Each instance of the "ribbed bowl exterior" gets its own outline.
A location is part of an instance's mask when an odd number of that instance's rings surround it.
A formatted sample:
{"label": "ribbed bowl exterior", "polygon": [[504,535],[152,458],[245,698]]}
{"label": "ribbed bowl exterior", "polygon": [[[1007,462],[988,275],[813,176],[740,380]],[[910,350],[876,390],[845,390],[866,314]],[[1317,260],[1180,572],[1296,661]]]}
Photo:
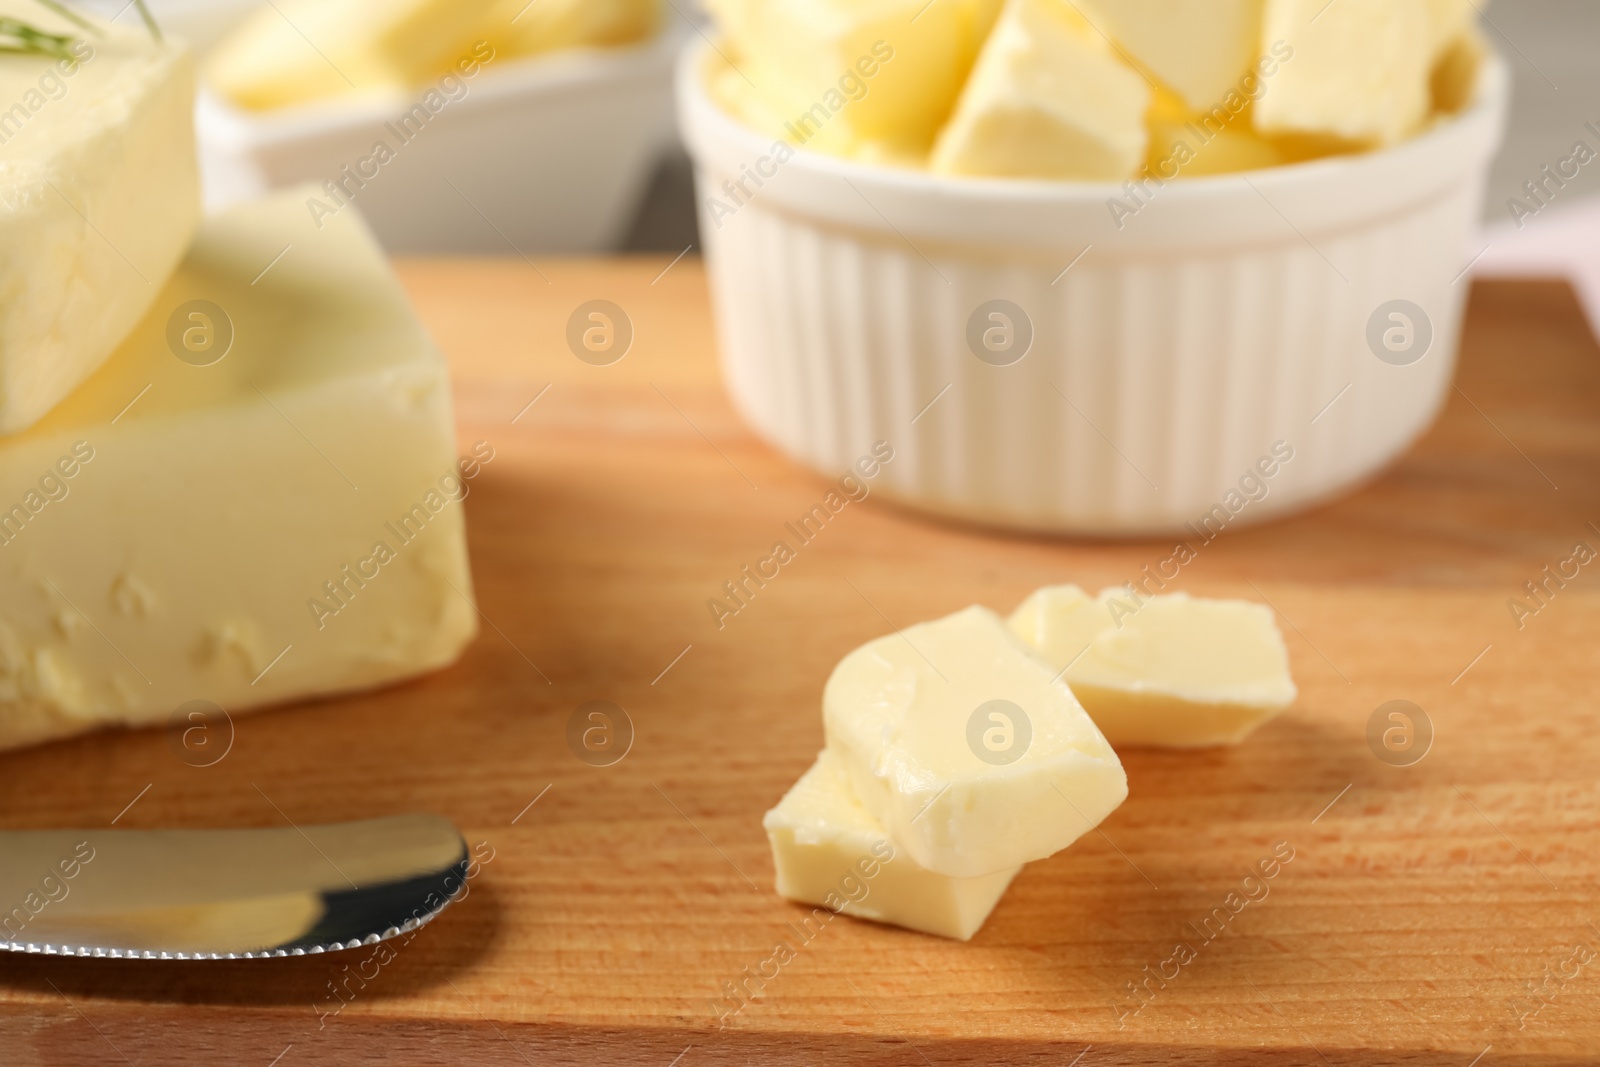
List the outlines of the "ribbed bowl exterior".
{"label": "ribbed bowl exterior", "polygon": [[[902,202],[840,169],[847,187],[829,190],[830,173],[800,175],[809,187],[776,192],[787,173],[745,198],[724,184],[749,172],[711,142],[727,129],[705,130],[704,100],[681,106],[698,167],[702,224],[726,384],[743,417],[777,447],[824,474],[838,476],[881,440],[895,449],[873,488],[910,506],[978,523],[1063,533],[1132,536],[1255,521],[1315,502],[1375,472],[1426,430],[1449,392],[1468,281],[1463,277],[1499,120],[1495,115],[1435,150],[1462,159],[1431,159],[1411,190],[1386,188],[1369,209],[1318,213],[1319,195],[1335,205],[1363,192],[1340,178],[1359,158],[1281,190],[1243,178],[1212,180],[1208,198],[1185,204],[1169,185],[1123,228],[1144,230],[1126,242],[1110,227],[1074,224],[1008,241],[1018,210],[1000,217],[994,233],[949,234],[949,222],[919,218],[915,195]],[[1420,305],[1433,332],[1426,354],[1405,366],[1380,359],[1367,338],[1381,306],[1398,298]],[[999,298],[1019,307],[1034,336],[1025,356],[1005,366],[984,361],[968,339],[982,306]],[[828,198],[854,195],[874,210],[863,221],[858,202],[845,209]],[[1057,228],[1058,220],[1041,209],[1040,227]],[[784,167],[811,167],[804,153]]]}

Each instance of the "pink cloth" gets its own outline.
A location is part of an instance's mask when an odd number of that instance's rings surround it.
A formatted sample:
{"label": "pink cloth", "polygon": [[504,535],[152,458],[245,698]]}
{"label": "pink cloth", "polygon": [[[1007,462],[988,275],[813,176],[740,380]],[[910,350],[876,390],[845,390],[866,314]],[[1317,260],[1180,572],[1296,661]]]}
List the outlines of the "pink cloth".
{"label": "pink cloth", "polygon": [[1519,277],[1563,277],[1571,282],[1585,308],[1592,330],[1600,336],[1600,196],[1590,196],[1567,203],[1553,202],[1535,216],[1524,219],[1521,229],[1509,218],[1484,226],[1476,246],[1466,254],[1478,257],[1471,268],[1475,277],[1494,278]]}

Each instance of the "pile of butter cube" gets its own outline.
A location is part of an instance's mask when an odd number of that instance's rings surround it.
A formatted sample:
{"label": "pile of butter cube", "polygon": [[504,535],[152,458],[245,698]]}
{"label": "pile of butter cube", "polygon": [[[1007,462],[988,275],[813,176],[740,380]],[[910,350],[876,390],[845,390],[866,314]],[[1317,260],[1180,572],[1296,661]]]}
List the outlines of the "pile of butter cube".
{"label": "pile of butter cube", "polygon": [[1035,591],[1007,620],[978,606],[874,640],[844,657],[827,682],[822,700],[826,747],[802,778],[765,817],[780,896],[843,913],[966,941],[979,930],[1023,864],[1055,854],[1100,824],[1128,795],[1127,779],[1114,746],[1203,747],[1236,744],[1296,698],[1283,640],[1269,608],[1253,603],[1111,589],[1094,599],[1073,585]]}
{"label": "pile of butter cube", "polygon": [[228,100],[245,109],[266,110],[365,93],[418,86],[463,68],[458,64],[502,61],[567,49],[626,45],[645,39],[659,29],[661,0],[279,0],[261,6],[221,43],[207,63],[207,81]]}
{"label": "pile of butter cube", "polygon": [[493,445],[458,460],[446,363],[419,326],[381,251],[353,210],[317,220],[305,206],[312,189],[290,192],[202,221],[193,126],[194,62],[184,46],[132,26],[73,16],[32,0],[0,0],[8,27],[28,26],[26,41],[0,55],[0,286],[0,580],[0,749],[118,724],[185,723],[195,706],[228,712],[386,683],[451,662],[477,630],[460,501]]}
{"label": "pile of butter cube", "polygon": [[1421,131],[1434,116],[1458,111],[1470,98],[1486,48],[1471,0],[943,0],[783,0],[708,0],[725,38],[709,61],[708,80],[713,98],[745,124],[797,147],[953,175],[1118,181],[1146,174],[1163,180],[1253,169],[1390,144]]}

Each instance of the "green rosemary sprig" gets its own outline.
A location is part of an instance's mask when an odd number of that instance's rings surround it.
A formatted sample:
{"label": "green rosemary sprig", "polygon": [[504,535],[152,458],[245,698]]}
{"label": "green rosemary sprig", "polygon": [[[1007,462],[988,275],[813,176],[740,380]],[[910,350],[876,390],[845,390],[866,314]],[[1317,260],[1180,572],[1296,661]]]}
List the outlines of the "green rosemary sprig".
{"label": "green rosemary sprig", "polygon": [[[36,0],[43,6],[72,22],[82,29],[98,37],[102,35],[95,25],[72,10],[60,0]],[[164,40],[163,33],[146,4],[145,0],[132,0],[133,5],[137,8],[141,18],[154,40],[159,43]]]}
{"label": "green rosemary sprig", "polygon": [[164,39],[162,31],[147,6],[145,0],[134,0],[135,5],[139,12],[147,28],[156,42],[161,43]]}
{"label": "green rosemary sprig", "polygon": [[72,10],[59,0],[37,0],[41,5],[71,22],[80,28],[96,36],[101,36],[100,32],[91,22]]}
{"label": "green rosemary sprig", "polygon": [[0,16],[0,53],[33,55],[60,60],[74,61],[75,58],[68,48],[74,38],[68,36],[49,33],[18,19]]}

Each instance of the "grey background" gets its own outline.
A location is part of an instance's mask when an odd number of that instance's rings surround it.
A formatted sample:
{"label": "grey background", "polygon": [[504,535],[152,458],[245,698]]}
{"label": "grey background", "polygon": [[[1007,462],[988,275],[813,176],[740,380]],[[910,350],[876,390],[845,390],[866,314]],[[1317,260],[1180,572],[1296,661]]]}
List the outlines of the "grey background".
{"label": "grey background", "polygon": [[[1494,167],[1485,204],[1485,221],[1508,220],[1507,198],[1520,195],[1523,183],[1538,176],[1541,166],[1567,156],[1576,140],[1582,139],[1600,153],[1600,138],[1584,129],[1585,121],[1600,127],[1600,0],[1499,0],[1491,4],[1473,0],[1483,13],[1484,31],[1505,58],[1513,74],[1513,109],[1505,146]],[[686,156],[679,151],[659,169],[625,246],[625,251],[678,253],[691,243],[699,247],[694,214],[692,171]],[[1600,160],[1594,161],[1560,193],[1557,203],[1571,203],[1585,195],[1600,194]]]}

